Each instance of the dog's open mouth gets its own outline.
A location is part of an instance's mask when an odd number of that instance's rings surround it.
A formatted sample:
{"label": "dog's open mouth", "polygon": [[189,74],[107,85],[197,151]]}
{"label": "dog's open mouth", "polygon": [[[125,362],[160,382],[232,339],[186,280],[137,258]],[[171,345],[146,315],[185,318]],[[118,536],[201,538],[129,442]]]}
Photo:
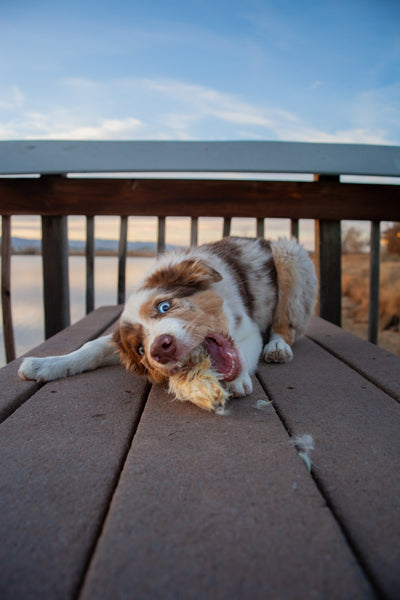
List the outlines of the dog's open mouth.
{"label": "dog's open mouth", "polygon": [[213,368],[216,372],[221,380],[229,382],[234,380],[239,376],[241,369],[241,362],[238,351],[233,342],[233,341],[219,334],[214,334],[205,338],[204,347],[211,360]]}

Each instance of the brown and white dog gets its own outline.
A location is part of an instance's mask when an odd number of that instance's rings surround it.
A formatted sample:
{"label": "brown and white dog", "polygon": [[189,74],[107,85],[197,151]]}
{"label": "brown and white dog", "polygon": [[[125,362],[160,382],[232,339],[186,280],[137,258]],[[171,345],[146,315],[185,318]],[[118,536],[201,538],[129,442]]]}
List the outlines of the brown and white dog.
{"label": "brown and white dog", "polygon": [[197,247],[169,252],[160,257],[151,271],[128,299],[114,334],[87,343],[78,350],[63,356],[24,359],[19,370],[21,378],[45,382],[122,361],[127,369],[146,376],[155,383],[167,383],[171,392],[179,399],[191,401],[203,408],[213,410],[223,406],[230,395],[241,396],[252,392],[251,375],[255,372],[260,355],[268,362],[287,362],[293,358],[291,346],[296,338],[303,333],[314,306],[317,284],[313,265],[305,249],[294,240],[267,241],[263,239],[230,237]]}

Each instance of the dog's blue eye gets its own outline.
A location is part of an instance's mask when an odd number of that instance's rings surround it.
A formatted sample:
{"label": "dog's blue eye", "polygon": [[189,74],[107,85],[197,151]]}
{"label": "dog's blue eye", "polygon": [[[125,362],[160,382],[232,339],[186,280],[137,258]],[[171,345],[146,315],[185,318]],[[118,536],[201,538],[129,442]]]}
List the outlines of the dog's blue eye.
{"label": "dog's blue eye", "polygon": [[160,303],[159,303],[157,307],[157,309],[159,312],[159,313],[163,314],[169,310],[171,306],[169,301],[164,301]]}

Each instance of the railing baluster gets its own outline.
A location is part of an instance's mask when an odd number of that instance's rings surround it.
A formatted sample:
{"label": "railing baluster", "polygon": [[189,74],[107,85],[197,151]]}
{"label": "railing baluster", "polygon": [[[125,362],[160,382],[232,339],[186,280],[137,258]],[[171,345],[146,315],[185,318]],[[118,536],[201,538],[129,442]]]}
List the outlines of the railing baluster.
{"label": "railing baluster", "polygon": [[117,300],[118,304],[125,304],[126,286],[126,268],[127,246],[128,216],[122,216],[120,219],[120,233],[118,255],[118,295]]}
{"label": "railing baluster", "polygon": [[157,254],[160,254],[164,252],[166,247],[166,217],[164,216],[159,216],[158,219],[158,226],[157,249]]}
{"label": "railing baluster", "polygon": [[193,248],[194,247],[198,245],[198,217],[191,217],[191,233],[190,244]]}
{"label": "railing baluster", "polygon": [[298,241],[299,239],[299,219],[291,219],[290,228],[290,232],[291,238],[296,238]]}
{"label": "railing baluster", "polygon": [[259,237],[264,238],[265,234],[265,229],[264,218],[257,218],[256,223],[256,233],[257,237]]}
{"label": "railing baluster", "polygon": [[16,356],[11,304],[11,216],[2,216],[2,228],[1,251],[1,295],[3,319],[3,326],[5,349],[7,363],[14,360]]}
{"label": "railing baluster", "polygon": [[45,321],[45,335],[46,339],[68,326],[70,322],[69,274],[68,269],[68,217],[62,216],[47,216],[42,218],[42,254]]}
{"label": "railing baluster", "polygon": [[94,269],[95,247],[94,224],[94,216],[87,216],[86,219],[86,314],[94,310]]}
{"label": "railing baluster", "polygon": [[231,229],[231,217],[224,217],[223,222],[223,237],[226,237],[230,235]]}
{"label": "railing baluster", "polygon": [[368,340],[377,345],[378,339],[379,309],[379,288],[380,266],[380,222],[371,222],[370,255],[370,277],[369,300],[368,336]]}

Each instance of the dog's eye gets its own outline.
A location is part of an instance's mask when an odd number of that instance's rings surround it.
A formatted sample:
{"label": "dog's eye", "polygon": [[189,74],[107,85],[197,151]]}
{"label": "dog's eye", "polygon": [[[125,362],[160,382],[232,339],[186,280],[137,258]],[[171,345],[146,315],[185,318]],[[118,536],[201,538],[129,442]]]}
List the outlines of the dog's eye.
{"label": "dog's eye", "polygon": [[141,346],[138,346],[137,351],[139,355],[144,355],[144,349],[143,345],[139,345]]}
{"label": "dog's eye", "polygon": [[159,303],[157,307],[157,310],[162,314],[166,313],[170,308],[171,306],[169,301],[164,301],[160,303]]}

